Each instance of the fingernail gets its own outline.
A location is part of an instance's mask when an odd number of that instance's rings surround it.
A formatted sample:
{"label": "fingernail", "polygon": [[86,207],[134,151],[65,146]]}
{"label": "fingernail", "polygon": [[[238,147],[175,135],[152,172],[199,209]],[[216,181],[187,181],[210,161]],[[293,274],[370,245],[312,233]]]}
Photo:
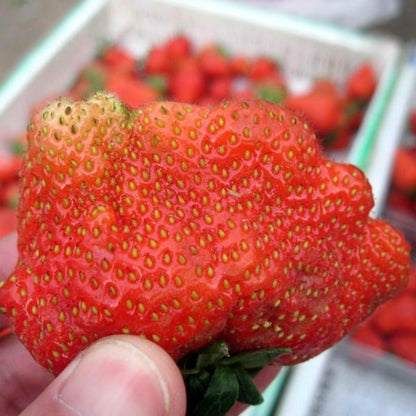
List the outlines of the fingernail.
{"label": "fingernail", "polygon": [[130,416],[164,416],[168,413],[169,394],[168,389],[158,368],[151,358],[131,344],[118,340],[105,340],[92,346],[65,370],[67,378],[59,392],[58,399],[62,405],[73,411],[74,415],[103,416],[113,416],[117,415]]}

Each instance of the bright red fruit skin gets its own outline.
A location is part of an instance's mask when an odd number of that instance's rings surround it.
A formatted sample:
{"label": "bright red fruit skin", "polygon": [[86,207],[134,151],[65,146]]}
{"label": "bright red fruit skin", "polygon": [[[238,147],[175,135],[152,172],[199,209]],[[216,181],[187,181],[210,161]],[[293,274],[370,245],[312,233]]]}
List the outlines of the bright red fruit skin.
{"label": "bright red fruit skin", "polygon": [[118,96],[125,104],[134,108],[147,102],[153,101],[158,98],[158,92],[148,84],[136,77],[126,76],[116,72],[110,72],[107,76],[105,86],[106,90],[110,91]]}
{"label": "bright red fruit skin", "polygon": [[399,296],[391,300],[378,310],[373,319],[373,325],[382,333],[386,336],[402,331],[416,332],[416,297],[410,293],[404,293]]}
{"label": "bright red fruit skin", "polygon": [[393,168],[392,180],[393,184],[397,189],[406,194],[411,194],[416,192],[416,149],[408,147],[399,147],[396,151]]}
{"label": "bright red fruit skin", "polygon": [[350,97],[363,100],[369,100],[373,95],[377,85],[377,78],[374,70],[371,65],[367,63],[363,63],[356,71],[352,73],[347,81],[346,85],[347,93]]}
{"label": "bright red fruit skin", "polygon": [[341,106],[340,108],[338,97],[329,94],[318,92],[313,92],[302,95],[288,97],[285,103],[287,107],[295,111],[307,120],[316,131],[319,136],[322,137],[330,133],[339,126],[341,115]]}
{"label": "bright red fruit skin", "polygon": [[291,112],[266,101],[233,101],[209,108],[169,102],[152,103],[131,111],[111,96],[99,94],[86,102],[55,101],[33,116],[28,128],[28,151],[22,171],[18,249],[19,263],[0,289],[0,306],[19,338],[41,364],[58,374],[75,355],[95,340],[110,334],[132,333],[156,342],[177,360],[189,352],[221,339],[228,343],[231,353],[279,347],[291,350],[277,357],[277,364],[294,364],[311,358],[341,339],[379,304],[397,294],[406,284],[409,271],[409,247],[400,233],[383,221],[369,218],[373,202],[370,185],[359,168],[326,160],[310,127]]}
{"label": "bright red fruit skin", "polygon": [[398,356],[403,358],[415,364],[416,364],[416,334],[412,333],[400,333],[393,336],[389,341],[389,347],[392,352]]}
{"label": "bright red fruit skin", "polygon": [[355,332],[353,336],[354,340],[365,345],[369,346],[373,349],[379,351],[385,351],[387,347],[385,342],[382,336],[376,331],[372,327],[369,323],[361,325]]}

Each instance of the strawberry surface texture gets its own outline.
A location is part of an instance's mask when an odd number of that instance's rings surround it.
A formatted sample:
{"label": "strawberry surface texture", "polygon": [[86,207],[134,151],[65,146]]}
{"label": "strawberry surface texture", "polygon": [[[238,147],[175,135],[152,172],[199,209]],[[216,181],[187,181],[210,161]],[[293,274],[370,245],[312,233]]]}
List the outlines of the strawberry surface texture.
{"label": "strawberry surface texture", "polygon": [[280,365],[295,364],[311,358],[336,343],[383,302],[397,294],[406,285],[409,272],[409,248],[402,235],[387,223],[369,216],[374,203],[371,188],[362,171],[351,165],[332,162],[325,157],[311,128],[291,112],[266,101],[228,101],[211,108],[172,102],[153,102],[132,110],[112,96],[101,92],[87,101],[55,100],[34,115],[27,129],[28,150],[21,170],[18,237],[19,260],[13,273],[0,285],[0,307],[16,334],[38,362],[57,375],[82,349],[103,336],[122,333],[140,335],[160,345],[178,362],[188,353],[219,341],[227,343],[230,354],[274,348],[285,349],[273,360]]}

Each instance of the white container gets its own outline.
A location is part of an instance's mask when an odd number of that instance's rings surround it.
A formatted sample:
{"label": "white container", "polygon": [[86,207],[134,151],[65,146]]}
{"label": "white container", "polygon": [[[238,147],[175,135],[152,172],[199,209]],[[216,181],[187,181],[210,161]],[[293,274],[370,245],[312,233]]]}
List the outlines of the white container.
{"label": "white container", "polygon": [[238,0],[249,2],[266,7],[273,8],[281,12],[286,12],[326,21],[346,27],[354,28],[358,28],[376,24],[396,17],[400,13],[402,6],[402,0]]}
{"label": "white container", "polygon": [[[416,44],[408,45],[405,62],[402,69],[400,78],[391,101],[390,108],[384,120],[383,136],[379,140],[388,146],[409,145],[415,142],[415,136],[409,132],[409,122],[411,111],[416,108]],[[403,212],[398,211],[390,207],[386,207],[383,214],[387,220],[403,231],[412,246],[414,253],[416,257],[416,217]],[[383,159],[382,163],[388,163],[383,154],[383,149],[381,146],[377,151],[377,148],[372,156],[373,160]],[[372,176],[377,175],[377,169],[375,165],[374,168],[370,168],[369,172]],[[387,175],[392,169],[393,165],[390,159],[389,168],[389,172],[385,172]],[[386,191],[383,195],[384,200],[386,197]]]}

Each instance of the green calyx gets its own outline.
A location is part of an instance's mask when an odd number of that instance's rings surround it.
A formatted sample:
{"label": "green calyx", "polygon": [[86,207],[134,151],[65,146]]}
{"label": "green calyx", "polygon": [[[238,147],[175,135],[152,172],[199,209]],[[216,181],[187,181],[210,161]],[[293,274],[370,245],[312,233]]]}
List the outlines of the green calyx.
{"label": "green calyx", "polygon": [[157,91],[160,97],[162,97],[166,94],[168,87],[168,81],[166,77],[162,75],[151,75],[153,76],[148,76],[146,79],[146,83],[151,87]]}
{"label": "green calyx", "polygon": [[280,354],[291,353],[289,349],[274,348],[256,351],[245,352],[234,355],[230,355],[228,344],[224,341],[218,341],[201,350],[189,354],[178,363],[186,385],[188,401],[187,416],[223,416],[237,402],[255,405],[262,403],[263,399],[253,381],[254,376],[264,367],[269,364]]}
{"label": "green calyx", "polygon": [[104,74],[96,69],[92,68],[85,68],[83,75],[86,81],[87,81],[87,85],[86,89],[82,93],[83,99],[87,99],[91,97],[95,93],[104,89],[105,85]]}
{"label": "green calyx", "polygon": [[287,94],[285,88],[284,88],[280,86],[275,86],[261,85],[256,87],[256,95],[258,98],[266,100],[274,103],[279,104],[283,103],[284,99],[285,99]]}

